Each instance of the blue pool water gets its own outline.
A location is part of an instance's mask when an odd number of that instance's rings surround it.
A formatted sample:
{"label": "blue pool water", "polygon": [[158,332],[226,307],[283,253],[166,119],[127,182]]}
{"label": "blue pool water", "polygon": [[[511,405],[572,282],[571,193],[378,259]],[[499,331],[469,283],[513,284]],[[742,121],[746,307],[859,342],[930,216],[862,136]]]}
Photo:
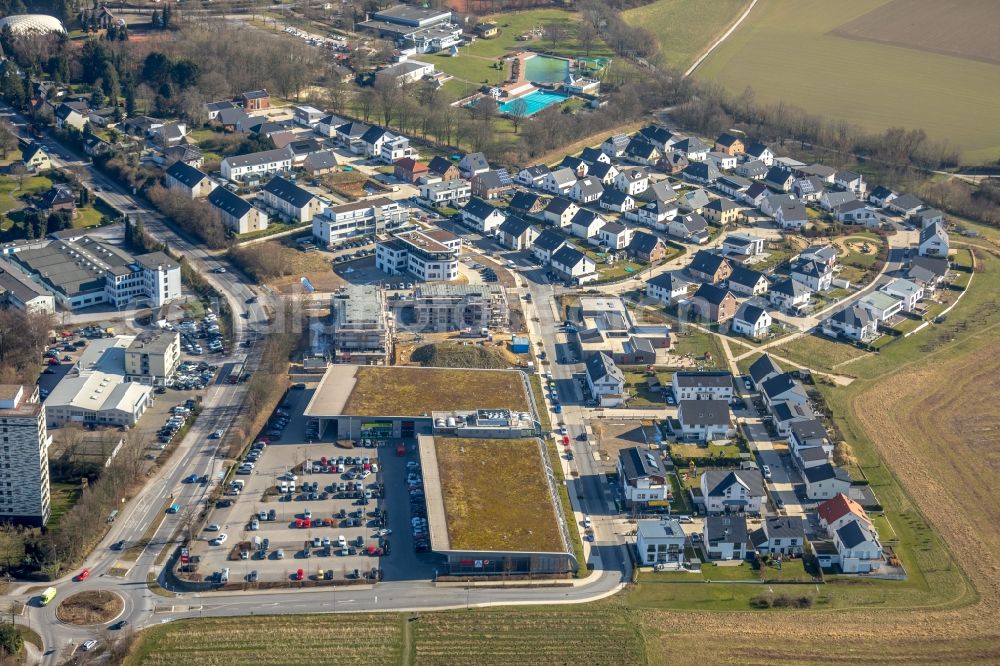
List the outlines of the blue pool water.
{"label": "blue pool water", "polygon": [[[536,90],[531,93],[518,99],[522,99],[526,104],[527,108],[525,116],[530,116],[535,114],[549,106],[560,103],[565,101],[570,96],[560,93],[540,90]],[[501,113],[508,113],[512,110],[513,105],[516,100],[510,100],[499,105],[499,109]]]}

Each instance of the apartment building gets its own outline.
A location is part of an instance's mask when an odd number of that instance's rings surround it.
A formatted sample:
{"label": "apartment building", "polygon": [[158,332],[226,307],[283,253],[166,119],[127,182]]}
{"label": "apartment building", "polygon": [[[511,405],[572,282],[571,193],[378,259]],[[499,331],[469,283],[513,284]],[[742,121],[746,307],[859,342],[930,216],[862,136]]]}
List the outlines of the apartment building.
{"label": "apartment building", "polygon": [[392,351],[393,321],[387,310],[384,291],[377,285],[350,285],[338,291],[332,299],[331,307],[333,324],[331,349],[335,360],[344,363],[378,365],[388,365]]}
{"label": "apartment building", "polygon": [[330,207],[312,219],[313,236],[322,247],[335,246],[343,242],[361,237],[382,234],[396,230],[408,220],[410,209],[399,202],[383,197],[376,198]]}
{"label": "apartment building", "polygon": [[266,229],[268,225],[268,215],[248,202],[222,186],[214,189],[207,198],[208,203],[217,209],[224,224],[233,232],[240,234]]}
{"label": "apartment building", "polygon": [[180,335],[175,331],[147,331],[136,337],[126,349],[124,360],[126,377],[131,381],[160,384],[175,373],[180,361]]}
{"label": "apartment building", "polygon": [[40,527],[46,524],[51,514],[50,501],[48,451],[51,441],[46,429],[45,406],[39,401],[38,386],[15,385],[0,385],[0,474],[0,520]]}
{"label": "apartment building", "polygon": [[414,316],[419,330],[436,332],[458,330],[465,328],[476,330],[483,328],[501,330],[509,328],[510,322],[509,305],[505,288],[497,284],[459,285],[455,284],[417,285],[413,302]]}
{"label": "apartment building", "polygon": [[442,230],[428,231],[417,230],[378,238],[376,245],[376,268],[392,275],[410,274],[422,281],[453,280],[458,277],[458,258],[461,247],[461,238]]}
{"label": "apartment building", "polygon": [[222,160],[220,167],[222,177],[232,182],[244,182],[254,180],[258,180],[271,175],[287,172],[292,169],[293,153],[285,148],[227,157]]}

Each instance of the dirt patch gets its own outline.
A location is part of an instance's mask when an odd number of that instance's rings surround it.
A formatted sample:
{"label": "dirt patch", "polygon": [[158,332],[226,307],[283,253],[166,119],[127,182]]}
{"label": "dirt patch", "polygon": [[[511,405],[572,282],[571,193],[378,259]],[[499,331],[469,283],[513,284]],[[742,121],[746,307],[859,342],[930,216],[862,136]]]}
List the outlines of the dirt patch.
{"label": "dirt patch", "polygon": [[1000,64],[1000,41],[996,37],[996,26],[1000,20],[1000,5],[992,0],[894,0],[834,29],[833,34],[844,37]]}
{"label": "dirt patch", "polygon": [[119,615],[124,608],[124,599],[117,593],[105,590],[92,590],[73,594],[62,602],[57,609],[56,614],[59,620],[66,623],[83,626],[107,623]]}

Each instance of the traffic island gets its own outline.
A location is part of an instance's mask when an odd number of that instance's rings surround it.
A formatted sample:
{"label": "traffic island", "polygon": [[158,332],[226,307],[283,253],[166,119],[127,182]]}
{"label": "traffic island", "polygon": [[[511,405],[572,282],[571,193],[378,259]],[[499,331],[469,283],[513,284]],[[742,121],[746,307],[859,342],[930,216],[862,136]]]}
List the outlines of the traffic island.
{"label": "traffic island", "polygon": [[102,624],[109,622],[121,614],[124,608],[124,599],[117,593],[106,590],[90,590],[71,595],[60,604],[56,611],[57,619],[64,623],[82,626]]}

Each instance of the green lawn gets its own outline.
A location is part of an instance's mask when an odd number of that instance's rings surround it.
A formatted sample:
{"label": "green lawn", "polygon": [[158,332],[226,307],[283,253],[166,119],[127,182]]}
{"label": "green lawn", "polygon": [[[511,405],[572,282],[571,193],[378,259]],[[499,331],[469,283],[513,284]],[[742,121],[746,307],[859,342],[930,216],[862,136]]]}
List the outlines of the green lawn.
{"label": "green lawn", "polygon": [[52,187],[52,182],[47,176],[26,176],[19,188],[16,178],[9,176],[0,176],[0,214],[5,214],[13,210],[24,208],[23,197],[40,193],[45,191]]}
{"label": "green lawn", "polygon": [[[808,368],[829,371],[835,371],[838,364],[857,358],[866,354],[863,350],[841,341],[837,341],[818,335],[805,335],[772,349],[773,353],[786,358]],[[849,370],[846,374],[851,374]]]}
{"label": "green lawn", "polygon": [[740,455],[740,448],[735,444],[701,446],[694,444],[685,444],[675,443],[670,445],[671,454],[676,457],[683,458],[692,458],[696,459],[703,458],[709,461],[712,458],[722,457],[723,458],[738,458]]}
{"label": "green lawn", "polygon": [[748,4],[748,0],[714,0],[710,3],[699,0],[657,0],[650,4],[625,11],[622,15],[625,21],[631,25],[648,29],[658,36],[663,63],[667,66],[683,70],[690,66],[738,17]]}
{"label": "green lawn", "polygon": [[63,515],[73,507],[81,494],[80,484],[76,483],[67,483],[51,482],[50,487],[51,509],[51,516],[49,524],[50,528],[58,524]]}
{"label": "green lawn", "polygon": [[710,334],[692,327],[688,327],[686,332],[676,334],[676,342],[673,351],[675,355],[685,356],[689,355],[698,358],[703,357],[706,352],[711,354],[711,363],[706,363],[707,367],[725,367],[725,358],[716,336]]}
{"label": "green lawn", "polygon": [[[1000,65],[930,52],[847,38],[836,34],[835,29],[884,4],[886,0],[857,0],[849,4],[824,0],[777,0],[758,4],[743,24],[707,58],[695,74],[698,79],[716,81],[737,96],[751,86],[757,103],[785,102],[831,119],[841,119],[878,133],[890,127],[923,128],[932,139],[945,140],[963,150],[963,158],[970,163],[993,162],[1000,151],[1000,123],[995,122],[995,111],[1000,103]],[[934,95],[926,95],[925,82],[934,81]]]}

